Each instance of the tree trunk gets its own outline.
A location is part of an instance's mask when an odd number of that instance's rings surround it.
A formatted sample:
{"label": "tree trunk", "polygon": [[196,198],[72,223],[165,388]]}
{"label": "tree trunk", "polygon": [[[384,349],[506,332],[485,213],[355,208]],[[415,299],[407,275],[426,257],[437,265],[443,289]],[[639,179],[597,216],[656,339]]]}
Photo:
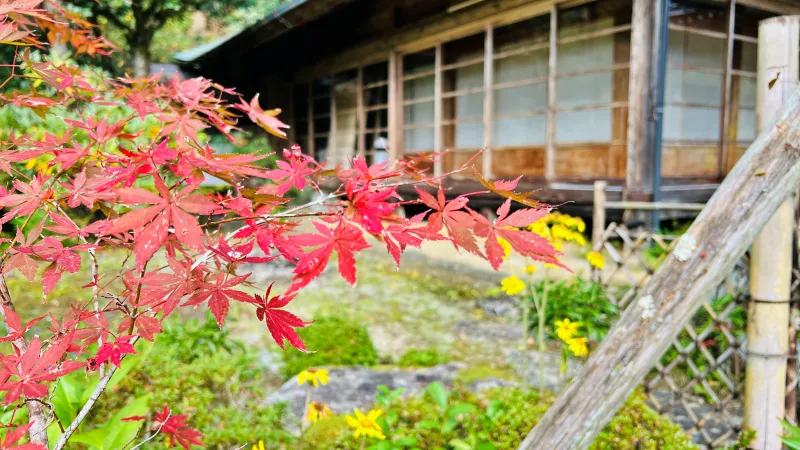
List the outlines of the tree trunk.
{"label": "tree trunk", "polygon": [[133,45],[131,49],[132,61],[134,76],[137,78],[144,78],[150,76],[151,65],[149,45],[141,44],[143,45]]}
{"label": "tree trunk", "polygon": [[[31,426],[28,431],[29,443],[41,445],[45,448],[49,448],[48,443],[48,438],[46,430],[50,415],[48,408],[40,402],[33,400],[29,400],[25,402]],[[0,275],[0,303],[7,308],[13,311],[15,310],[4,276]],[[28,345],[23,336],[13,341],[14,346],[18,349],[21,354],[27,351]],[[0,307],[0,314],[5,322],[5,311]]]}
{"label": "tree trunk", "polygon": [[628,307],[584,366],[581,373],[567,388],[523,442],[520,448],[558,450],[587,448],[661,356],[701,304],[739,260],[778,207],[800,185],[800,94],[795,94],[783,110],[777,123],[759,136],[742,157],[712,197],[706,207],[679,242],[676,249],[656,272],[639,294],[639,299]]}

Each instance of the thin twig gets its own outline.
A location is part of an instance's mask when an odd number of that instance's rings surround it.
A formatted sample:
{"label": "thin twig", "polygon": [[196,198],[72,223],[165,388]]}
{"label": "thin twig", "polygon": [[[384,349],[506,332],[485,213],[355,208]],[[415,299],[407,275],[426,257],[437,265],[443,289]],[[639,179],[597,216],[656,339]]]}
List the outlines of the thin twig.
{"label": "thin twig", "polygon": [[135,450],[154,438],[158,435],[165,424],[169,419],[171,416],[171,410],[167,417],[151,435],[135,446],[131,448],[131,450]]}

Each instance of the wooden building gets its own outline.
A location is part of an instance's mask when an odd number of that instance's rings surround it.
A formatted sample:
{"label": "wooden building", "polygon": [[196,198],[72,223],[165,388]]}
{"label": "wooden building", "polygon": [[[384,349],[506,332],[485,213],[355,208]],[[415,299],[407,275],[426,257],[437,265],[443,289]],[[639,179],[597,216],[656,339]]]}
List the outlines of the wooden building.
{"label": "wooden building", "polygon": [[[284,108],[283,119],[291,125],[290,139],[321,159],[337,164],[359,153],[372,162],[422,152],[450,150],[432,169],[439,174],[458,167],[481,149],[486,149],[475,165],[488,178],[523,176],[524,188],[542,189],[539,196],[548,201],[589,201],[593,180],[609,180],[613,196],[643,201],[652,198],[655,156],[661,154],[662,195],[665,200],[704,201],[756,136],[755,106],[758,20],[775,15],[800,14],[800,0],[294,0],[243,32],[177,57],[184,71],[212,78],[249,95],[260,92],[263,106]],[[662,1],[670,1],[666,45],[660,43]],[[658,107],[659,67],[665,70],[663,109]],[[455,192],[476,187],[466,177],[451,182]],[[662,111],[661,140],[653,134]]]}

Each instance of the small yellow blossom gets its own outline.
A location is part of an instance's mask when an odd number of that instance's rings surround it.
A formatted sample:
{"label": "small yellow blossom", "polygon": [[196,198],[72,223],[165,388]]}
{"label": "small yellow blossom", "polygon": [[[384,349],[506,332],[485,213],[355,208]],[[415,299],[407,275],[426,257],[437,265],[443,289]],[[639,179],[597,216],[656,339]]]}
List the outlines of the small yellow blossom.
{"label": "small yellow blossom", "polygon": [[567,318],[556,321],[555,324],[557,328],[556,332],[559,339],[566,342],[571,339],[575,337],[578,333],[578,328],[582,326],[582,322],[578,321],[574,322]]}
{"label": "small yellow blossom", "polygon": [[537,269],[538,268],[534,265],[527,265],[524,269],[527,274],[533,274]]}
{"label": "small yellow blossom", "polygon": [[327,405],[321,402],[311,402],[308,407],[308,411],[306,417],[307,420],[315,424],[318,420],[329,417],[333,414]]}
{"label": "small yellow blossom", "polygon": [[605,261],[603,255],[599,252],[593,251],[588,253],[586,258],[592,267],[599,269],[603,269],[605,265]]}
{"label": "small yellow blossom", "polygon": [[554,264],[548,263],[544,263],[545,268],[550,269],[554,269],[558,268],[558,266]]}
{"label": "small yellow blossom", "polygon": [[362,436],[367,436],[376,438],[380,440],[386,439],[381,428],[376,421],[381,414],[381,410],[372,410],[365,416],[359,409],[354,409],[355,417],[351,416],[346,416],[346,419],[349,426],[354,429],[354,437],[358,438]]}
{"label": "small yellow blossom", "polygon": [[259,440],[258,444],[257,445],[253,445],[252,450],[265,450],[265,448],[263,440]]}
{"label": "small yellow blossom", "polygon": [[525,287],[525,283],[516,276],[509,276],[501,281],[501,287],[504,293],[508,295],[516,295],[524,291]]}
{"label": "small yellow blossom", "polygon": [[307,382],[312,383],[314,387],[318,387],[321,383],[324,387],[330,379],[328,375],[328,371],[324,369],[309,368],[300,373],[297,377],[298,386],[300,386]]}
{"label": "small yellow blossom", "polygon": [[568,350],[578,357],[588,355],[588,350],[587,339],[584,337],[575,337],[577,338],[572,338],[566,341],[568,346]]}
{"label": "small yellow blossom", "polygon": [[502,248],[504,253],[503,255],[503,259],[504,261],[510,256],[512,252],[512,248],[509,242],[503,238],[502,237],[498,237],[498,242]]}

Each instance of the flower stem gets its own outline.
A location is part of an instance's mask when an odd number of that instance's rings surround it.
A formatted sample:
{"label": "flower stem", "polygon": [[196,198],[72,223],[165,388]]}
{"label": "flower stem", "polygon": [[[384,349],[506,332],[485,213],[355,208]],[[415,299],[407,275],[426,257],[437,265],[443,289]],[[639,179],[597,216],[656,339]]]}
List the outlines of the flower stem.
{"label": "flower stem", "polygon": [[539,387],[544,389],[544,361],[546,348],[545,343],[545,325],[547,302],[548,298],[549,274],[546,267],[545,269],[545,276],[543,282],[543,292],[539,310],[538,313],[538,338],[539,364]]}
{"label": "flower stem", "polygon": [[366,442],[365,437],[362,436],[360,446],[360,450],[364,450],[366,447]]}

